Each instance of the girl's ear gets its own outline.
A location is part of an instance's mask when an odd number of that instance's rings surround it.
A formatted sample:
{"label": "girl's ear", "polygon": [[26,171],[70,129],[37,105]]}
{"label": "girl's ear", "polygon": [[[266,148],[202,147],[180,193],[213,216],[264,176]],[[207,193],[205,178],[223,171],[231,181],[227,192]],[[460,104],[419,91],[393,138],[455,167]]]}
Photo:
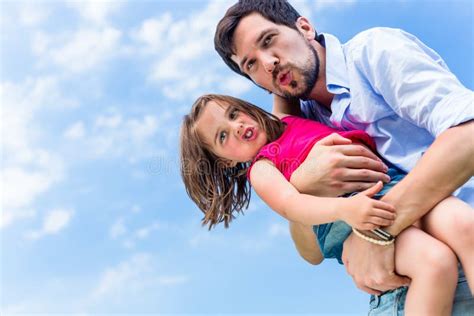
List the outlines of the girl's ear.
{"label": "girl's ear", "polygon": [[313,27],[307,18],[300,16],[297,20],[295,24],[299,32],[302,33],[305,38],[309,41],[314,40],[316,33],[315,29]]}

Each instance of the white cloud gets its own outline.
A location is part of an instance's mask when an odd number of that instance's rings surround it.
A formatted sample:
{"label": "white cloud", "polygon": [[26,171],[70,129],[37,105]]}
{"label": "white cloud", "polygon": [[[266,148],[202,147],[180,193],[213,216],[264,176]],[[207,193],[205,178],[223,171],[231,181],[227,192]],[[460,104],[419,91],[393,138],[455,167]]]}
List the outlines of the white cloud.
{"label": "white cloud", "polygon": [[6,212],[12,209],[24,208],[32,204],[35,198],[46,191],[56,182],[62,177],[59,170],[57,170],[52,166],[46,166],[39,171],[35,171],[29,168],[9,167],[2,169],[2,181],[4,185],[3,190],[3,208]]}
{"label": "white cloud", "polygon": [[123,218],[120,218],[112,225],[109,231],[109,234],[112,239],[116,239],[119,237],[123,237],[122,246],[128,249],[134,248],[137,243],[141,240],[148,238],[151,233],[165,226],[159,223],[160,222],[155,221],[150,224],[134,230],[134,231],[127,234],[129,230],[125,226]]}
{"label": "white cloud", "polygon": [[159,17],[155,19],[148,19],[143,22],[139,29],[131,33],[131,37],[145,45],[144,50],[150,53],[156,53],[165,47],[164,45],[165,41],[164,36],[169,26],[172,22],[172,15],[168,12]]}
{"label": "white cloud", "polygon": [[100,115],[96,118],[95,123],[95,127],[98,128],[117,128],[122,122],[122,117],[120,114],[114,113],[110,115]]}
{"label": "white cloud", "polygon": [[127,129],[131,132],[131,136],[134,141],[138,142],[142,142],[149,138],[157,131],[158,127],[158,118],[154,116],[150,115],[145,115],[142,120],[132,119],[128,120],[125,125]]}
{"label": "white cloud", "polygon": [[315,9],[317,12],[322,11],[328,9],[335,9],[337,10],[345,8],[349,6],[351,6],[357,2],[357,0],[318,0],[320,1],[315,1],[314,4]]}
{"label": "white cloud", "polygon": [[152,255],[145,253],[139,253],[113,267],[107,268],[100,278],[99,284],[98,285],[93,292],[93,297],[97,299],[108,296],[117,297],[123,295],[130,294],[142,290],[148,286],[149,275],[152,273]]}
{"label": "white cloud", "polygon": [[[157,86],[167,98],[174,100],[192,99],[201,94],[217,88],[218,92],[229,93],[233,91],[238,95],[249,90],[252,84],[236,79],[237,75],[228,73],[224,75],[225,64],[220,59],[214,48],[213,40],[216,24],[233,1],[210,1],[206,7],[198,12],[192,12],[185,18],[178,19],[165,12],[161,17],[145,21],[140,28],[140,32],[134,32],[134,39],[146,44],[142,50],[145,54],[151,52],[159,39],[156,34],[160,29],[159,44],[166,49],[154,50],[157,55],[152,65],[148,78],[150,83]],[[167,22],[167,27],[163,27],[163,21]]]}
{"label": "white cloud", "polygon": [[188,282],[189,282],[189,277],[184,275],[170,275],[168,276],[161,276],[158,278],[158,282],[162,285],[171,286],[184,284]]}
{"label": "white cloud", "polygon": [[121,36],[121,32],[115,28],[109,27],[105,27],[101,29],[81,29],[67,37],[67,41],[61,46],[49,49],[48,57],[56,64],[67,70],[74,72],[83,72],[97,67],[98,65],[103,64],[117,53]]}
{"label": "white cloud", "polygon": [[51,37],[49,36],[45,33],[40,31],[36,31],[33,35],[31,44],[32,52],[36,55],[41,55],[47,52],[48,47],[51,43]]}
{"label": "white cloud", "polygon": [[139,213],[141,211],[141,207],[138,205],[134,205],[133,207],[132,205],[131,211],[134,213]]}
{"label": "white cloud", "polygon": [[66,139],[73,140],[81,139],[84,137],[85,133],[84,123],[82,121],[78,121],[73,124],[69,127],[67,128],[63,135]]}
{"label": "white cloud", "polygon": [[26,238],[35,240],[40,238],[46,235],[53,235],[58,233],[67,227],[74,213],[72,210],[60,209],[56,209],[48,212],[43,220],[43,225],[39,230],[31,231],[26,234]]}
{"label": "white cloud", "polygon": [[135,232],[135,236],[140,239],[143,239],[148,237],[150,233],[160,228],[161,226],[158,222],[154,222],[151,224],[146,226],[139,229]]}
{"label": "white cloud", "polygon": [[[127,117],[122,112],[115,108],[108,108],[105,113],[98,114],[96,118],[82,124],[75,124],[67,129],[67,133],[63,133],[73,138],[77,136],[76,142],[64,145],[69,147],[69,152],[74,155],[73,160],[81,159],[85,160],[96,159],[111,159],[122,158],[127,160],[131,164],[136,164],[146,159],[150,159],[162,153],[167,156],[170,155],[170,148],[176,149],[177,133],[181,111],[175,107],[174,111],[168,110],[164,110],[158,115],[143,114],[139,116]],[[141,166],[139,170],[131,170],[131,172],[140,177],[140,172],[149,172]],[[83,129],[87,132],[87,137],[79,137]],[[141,174],[142,178],[148,174]]]}
{"label": "white cloud", "polygon": [[277,237],[285,237],[285,238],[290,236],[289,229],[288,225],[286,225],[282,223],[274,223],[269,226],[268,234],[269,236],[274,238]]}
{"label": "white cloud", "polygon": [[44,221],[42,231],[46,234],[55,234],[64,229],[68,225],[71,218],[73,214],[73,211],[69,210],[57,209],[59,210],[54,210],[48,213]]}
{"label": "white cloud", "polygon": [[111,14],[116,13],[122,6],[126,2],[122,1],[100,0],[85,0],[77,1],[71,0],[73,1],[68,1],[69,6],[78,11],[79,14],[88,22],[99,24],[105,24],[108,22],[107,20]]}
{"label": "white cloud", "polygon": [[158,117],[146,114],[141,117],[135,118],[123,118],[123,115],[114,110],[113,113],[99,115],[95,120],[94,126],[91,131],[84,144],[84,152],[92,154],[95,157],[116,157],[126,155],[129,161],[135,161],[140,158],[149,156],[156,152],[158,145],[157,141],[150,141],[155,138],[162,128],[165,134],[166,122],[174,119],[164,113]]}
{"label": "white cloud", "polygon": [[241,76],[236,75],[234,76],[225,78],[219,85],[221,90],[225,93],[233,95],[239,95],[243,94],[247,92],[252,88],[254,84],[249,80]]}
{"label": "white cloud", "polygon": [[116,220],[110,228],[109,232],[109,236],[113,239],[115,239],[123,235],[127,232],[127,229],[124,223],[124,219],[122,218],[120,218]]}
{"label": "white cloud", "polygon": [[[307,0],[298,0],[296,1],[290,1],[291,5],[297,10],[299,14],[307,18],[311,21],[312,13],[312,11],[310,3],[312,2],[311,0],[309,4]],[[318,1],[315,2],[319,2],[319,0]]]}
{"label": "white cloud", "polygon": [[19,10],[19,20],[21,24],[31,27],[40,24],[48,18],[50,14],[50,10],[47,6],[32,2],[27,2],[25,1],[21,3]]}
{"label": "white cloud", "polygon": [[14,211],[8,210],[3,209],[1,213],[0,220],[0,229],[8,226],[17,220],[28,219],[34,218],[36,215],[36,211],[29,209],[19,209]]}
{"label": "white cloud", "polygon": [[30,78],[19,84],[4,82],[0,84],[0,99],[2,106],[1,142],[3,153],[0,173],[2,184],[2,218],[0,227],[5,227],[12,224],[17,220],[30,218],[34,217],[37,211],[33,205],[37,199],[48,191],[57,183],[63,179],[65,174],[65,165],[60,155],[45,148],[41,144],[46,132],[34,117],[40,109],[45,110],[74,105],[74,101],[63,98],[61,94],[58,79],[54,77],[43,77],[41,78]]}

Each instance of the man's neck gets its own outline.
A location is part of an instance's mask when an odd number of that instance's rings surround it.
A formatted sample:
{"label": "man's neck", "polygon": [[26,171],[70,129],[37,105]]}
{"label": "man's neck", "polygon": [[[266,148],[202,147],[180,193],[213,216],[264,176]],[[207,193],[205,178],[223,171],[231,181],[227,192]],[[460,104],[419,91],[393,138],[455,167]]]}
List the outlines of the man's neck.
{"label": "man's neck", "polygon": [[318,54],[320,62],[319,72],[317,80],[315,85],[313,89],[310,94],[308,99],[317,101],[320,104],[331,110],[331,106],[332,100],[334,95],[327,91],[326,80],[326,49],[318,43],[316,42],[312,43]]}

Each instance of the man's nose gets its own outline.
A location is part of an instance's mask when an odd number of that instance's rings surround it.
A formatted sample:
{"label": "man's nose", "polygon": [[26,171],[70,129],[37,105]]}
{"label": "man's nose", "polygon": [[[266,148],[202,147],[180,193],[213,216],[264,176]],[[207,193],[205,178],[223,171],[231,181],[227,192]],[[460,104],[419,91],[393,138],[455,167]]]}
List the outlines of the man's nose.
{"label": "man's nose", "polygon": [[278,57],[266,54],[263,56],[262,57],[262,61],[265,71],[269,73],[272,73],[277,65],[278,65],[279,62]]}

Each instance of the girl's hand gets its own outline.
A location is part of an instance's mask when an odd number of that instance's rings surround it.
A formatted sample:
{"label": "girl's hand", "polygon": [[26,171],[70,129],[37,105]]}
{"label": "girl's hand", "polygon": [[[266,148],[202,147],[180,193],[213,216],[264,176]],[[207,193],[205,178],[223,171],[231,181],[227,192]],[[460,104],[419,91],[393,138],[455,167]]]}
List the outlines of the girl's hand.
{"label": "girl's hand", "polygon": [[388,203],[370,198],[382,189],[383,185],[381,181],[378,181],[375,185],[368,189],[359,193],[352,197],[346,199],[347,201],[346,207],[341,210],[340,218],[356,229],[365,230],[372,230],[381,226],[388,226],[394,223],[395,216],[395,208]]}

